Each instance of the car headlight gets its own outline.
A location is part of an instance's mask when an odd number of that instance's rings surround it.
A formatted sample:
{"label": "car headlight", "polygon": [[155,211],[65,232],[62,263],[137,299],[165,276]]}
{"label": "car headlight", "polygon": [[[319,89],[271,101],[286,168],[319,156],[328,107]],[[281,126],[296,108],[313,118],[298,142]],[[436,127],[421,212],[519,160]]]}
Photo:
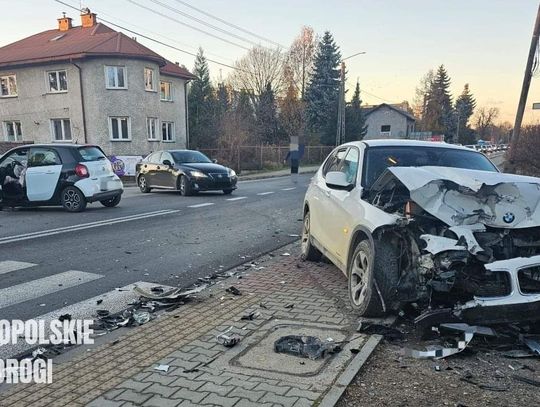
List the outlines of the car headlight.
{"label": "car headlight", "polygon": [[234,177],[236,176],[236,172],[232,169],[229,169],[229,175],[230,177]]}
{"label": "car headlight", "polygon": [[208,176],[200,171],[190,171],[191,176],[198,178],[203,178]]}

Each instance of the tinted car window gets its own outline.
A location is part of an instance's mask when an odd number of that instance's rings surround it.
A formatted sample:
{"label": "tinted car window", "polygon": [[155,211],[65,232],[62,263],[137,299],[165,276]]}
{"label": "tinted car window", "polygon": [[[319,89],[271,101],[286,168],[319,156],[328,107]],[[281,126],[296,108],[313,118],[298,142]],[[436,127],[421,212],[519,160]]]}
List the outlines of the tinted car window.
{"label": "tinted car window", "polygon": [[176,163],[211,163],[212,161],[202,153],[197,151],[173,151],[171,153]]}
{"label": "tinted car window", "polygon": [[373,147],[366,149],[366,154],[365,169],[363,177],[363,185],[369,188],[384,171],[387,167],[396,166],[408,167],[437,166],[479,170],[493,172],[497,172],[496,167],[482,154],[472,151],[457,149],[452,149],[441,147],[427,147],[393,146],[391,147]]}
{"label": "tinted car window", "polygon": [[61,165],[61,161],[58,155],[54,150],[45,148],[30,148],[30,154],[28,160],[28,166],[31,167],[47,166],[52,165]]}
{"label": "tinted car window", "polygon": [[98,147],[92,146],[88,146],[86,147],[82,147],[78,149],[79,154],[81,155],[82,161],[95,161],[99,160],[106,159],[106,157],[104,153]]}

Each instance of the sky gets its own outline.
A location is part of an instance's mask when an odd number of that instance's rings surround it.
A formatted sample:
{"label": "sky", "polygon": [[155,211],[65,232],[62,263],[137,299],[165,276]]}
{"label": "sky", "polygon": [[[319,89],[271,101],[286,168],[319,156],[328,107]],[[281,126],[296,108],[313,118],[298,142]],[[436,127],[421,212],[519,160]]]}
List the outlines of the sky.
{"label": "sky", "polygon": [[[364,103],[400,102],[406,100],[412,103],[416,86],[427,71],[444,64],[452,80],[451,91],[455,99],[467,82],[480,107],[497,107],[500,111],[499,121],[514,121],[532,32],[539,0],[272,0],[181,0],[254,33],[288,47],[303,25],[311,26],[320,36],[327,30],[331,32],[344,57],[363,51],[366,53],[347,60],[349,98],[356,83],[359,79]],[[81,4],[106,19],[193,53],[201,46],[208,58],[230,65],[247,53],[246,49],[221,40],[226,39],[248,48],[251,44],[204,26],[148,0],[62,0],[79,8]],[[75,25],[81,24],[78,12],[52,0],[0,0],[0,46],[57,26],[57,20],[65,12],[72,17]],[[162,3],[265,46],[271,44],[232,28],[195,11],[175,0],[156,0]],[[139,37],[138,41],[171,60],[179,62],[192,70],[194,57]],[[532,80],[524,122],[540,122],[540,110],[532,111],[532,103],[540,100],[540,77]],[[173,18],[215,34],[217,39],[142,8],[133,3],[138,3]],[[211,78],[224,80],[231,69],[210,62]]]}

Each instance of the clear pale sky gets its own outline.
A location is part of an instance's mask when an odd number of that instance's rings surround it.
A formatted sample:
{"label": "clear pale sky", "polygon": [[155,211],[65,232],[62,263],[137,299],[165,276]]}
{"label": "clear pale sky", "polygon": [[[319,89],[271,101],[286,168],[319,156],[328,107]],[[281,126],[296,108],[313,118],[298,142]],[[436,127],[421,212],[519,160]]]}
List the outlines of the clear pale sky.
{"label": "clear pale sky", "polygon": [[[479,106],[497,107],[502,111],[499,120],[513,122],[539,0],[272,0],[185,0],[195,6],[286,46],[290,44],[302,25],[312,26],[320,35],[326,30],[331,31],[344,57],[363,50],[367,53],[347,61],[348,75],[347,86],[352,89],[358,77],[362,89],[378,97],[365,93],[361,96],[365,103],[375,104],[382,101],[399,102],[405,100],[412,101],[419,79],[431,68],[444,63],[452,79],[452,93],[457,96],[468,82]],[[104,18],[192,52],[200,45],[210,57],[230,65],[247,51],[150,13],[125,0],[85,0],[81,3]],[[56,20],[64,10],[79,25],[78,12],[51,0],[0,0],[0,46],[56,26]],[[138,37],[140,42],[168,58],[192,68],[193,57]],[[525,121],[540,121],[540,111],[531,111],[532,101],[540,101],[540,78],[534,78],[532,84],[525,117]],[[146,0],[133,0],[190,24],[198,26],[207,31],[213,31]],[[160,1],[226,29],[233,30],[172,0]],[[211,75],[214,79],[227,76],[229,69],[210,63]],[[250,47],[245,42],[217,33],[217,35]],[[79,8],[80,0],[63,0]],[[249,37],[245,33],[234,31],[239,35]],[[169,38],[165,40],[156,33]]]}

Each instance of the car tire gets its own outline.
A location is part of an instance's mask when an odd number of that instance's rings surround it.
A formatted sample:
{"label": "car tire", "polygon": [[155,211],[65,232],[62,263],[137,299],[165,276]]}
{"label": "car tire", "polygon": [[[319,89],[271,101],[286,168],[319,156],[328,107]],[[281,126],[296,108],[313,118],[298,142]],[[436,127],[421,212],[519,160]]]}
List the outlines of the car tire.
{"label": "car tire", "polygon": [[233,191],[233,189],[224,189],[223,192],[224,195],[230,195]]}
{"label": "car tire", "polygon": [[119,194],[112,198],[107,200],[104,200],[100,201],[101,204],[106,207],[114,207],[118,205],[120,203],[121,199],[121,195]]}
{"label": "car tire", "polygon": [[84,195],[79,189],[73,186],[68,186],[62,190],[61,195],[61,203],[64,209],[70,212],[80,212],[84,211],[87,205],[86,197]]}
{"label": "car tire", "polygon": [[310,231],[310,212],[306,211],[303,221],[303,225],[301,245],[301,256],[302,260],[307,261],[312,261],[317,262],[321,260],[322,254],[312,243]]}
{"label": "car tire", "polygon": [[184,196],[191,196],[193,193],[190,183],[187,177],[183,175],[179,177],[178,182],[178,191],[179,189],[181,195]]}
{"label": "car tire", "polygon": [[144,193],[148,193],[152,190],[151,189],[148,185],[148,183],[144,175],[140,175],[137,181],[137,183],[141,192]]}
{"label": "car tire", "polygon": [[396,303],[393,299],[399,279],[399,266],[397,249],[389,242],[380,240],[375,243],[375,254],[369,240],[361,240],[356,246],[348,266],[348,289],[351,306],[359,315],[367,317],[378,317],[383,316],[389,311],[395,308]]}

